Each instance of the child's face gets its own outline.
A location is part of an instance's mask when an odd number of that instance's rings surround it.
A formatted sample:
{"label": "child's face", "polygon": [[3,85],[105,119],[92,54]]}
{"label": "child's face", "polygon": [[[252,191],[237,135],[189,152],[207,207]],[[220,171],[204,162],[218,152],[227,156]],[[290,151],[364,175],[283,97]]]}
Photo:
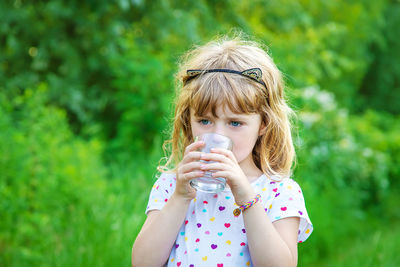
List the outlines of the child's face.
{"label": "child's face", "polygon": [[252,157],[252,151],[259,135],[263,133],[264,129],[261,123],[261,116],[258,114],[235,114],[227,106],[219,106],[216,110],[217,117],[213,116],[211,112],[208,113],[201,117],[197,117],[194,110],[191,108],[191,127],[193,136],[200,136],[205,133],[214,132],[229,137],[233,143],[233,147],[232,151],[241,167],[254,165]]}

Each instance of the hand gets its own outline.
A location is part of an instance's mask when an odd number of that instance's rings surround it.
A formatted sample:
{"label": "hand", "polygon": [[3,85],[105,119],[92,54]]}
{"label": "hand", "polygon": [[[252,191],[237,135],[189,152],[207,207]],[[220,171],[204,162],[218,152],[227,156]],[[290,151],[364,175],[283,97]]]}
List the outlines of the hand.
{"label": "hand", "polygon": [[196,197],[196,191],[190,184],[190,180],[200,177],[204,176],[204,171],[200,170],[201,161],[199,162],[202,152],[196,151],[205,145],[204,141],[198,141],[191,144],[186,147],[182,161],[178,165],[177,171],[176,188],[174,194],[178,197],[184,198],[184,199],[189,201]]}
{"label": "hand", "polygon": [[245,203],[255,197],[255,193],[247,177],[244,173],[236,159],[232,151],[220,148],[215,148],[210,151],[213,153],[205,153],[201,155],[201,160],[214,161],[213,163],[202,163],[200,169],[204,171],[211,171],[214,178],[220,177],[225,178],[227,182],[231,189],[233,195],[234,195],[236,204],[241,205]]}

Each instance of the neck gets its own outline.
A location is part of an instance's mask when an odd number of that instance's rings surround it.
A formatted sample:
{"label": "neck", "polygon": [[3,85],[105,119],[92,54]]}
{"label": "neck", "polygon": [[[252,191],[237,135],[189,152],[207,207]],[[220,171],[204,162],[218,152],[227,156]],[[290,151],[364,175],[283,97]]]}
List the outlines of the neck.
{"label": "neck", "polygon": [[239,163],[239,165],[246,176],[248,179],[250,183],[262,175],[263,173],[256,165],[252,157],[248,157],[247,159]]}

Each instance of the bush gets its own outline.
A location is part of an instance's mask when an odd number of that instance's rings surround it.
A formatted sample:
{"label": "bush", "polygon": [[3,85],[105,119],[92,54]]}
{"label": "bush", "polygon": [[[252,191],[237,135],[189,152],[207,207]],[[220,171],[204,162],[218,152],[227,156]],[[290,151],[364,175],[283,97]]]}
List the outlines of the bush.
{"label": "bush", "polygon": [[[106,183],[107,171],[101,160],[102,144],[95,140],[86,142],[74,137],[69,128],[65,116],[65,112],[48,104],[46,86],[42,85],[37,89],[28,89],[20,96],[11,98],[4,93],[0,93],[0,168],[1,172],[0,187],[0,218],[0,262],[5,266],[96,266],[110,266],[120,251],[113,246],[114,238],[121,234],[114,231],[113,226],[115,217],[112,205],[113,199],[107,193]],[[108,250],[107,257],[101,256]]]}
{"label": "bush", "polygon": [[362,117],[349,115],[344,109],[339,109],[333,95],[316,87],[310,87],[294,91],[294,101],[300,106],[298,126],[299,135],[296,140],[298,155],[298,165],[295,172],[295,177],[303,188],[310,215],[315,225],[315,231],[310,241],[305,247],[309,247],[305,260],[308,265],[316,259],[335,257],[338,243],[347,243],[354,238],[364,236],[366,231],[371,231],[382,220],[388,223],[400,218],[398,209],[387,210],[395,201],[399,201],[400,197],[395,197],[399,167],[398,161],[400,149],[398,134],[400,123],[395,117],[370,111]]}

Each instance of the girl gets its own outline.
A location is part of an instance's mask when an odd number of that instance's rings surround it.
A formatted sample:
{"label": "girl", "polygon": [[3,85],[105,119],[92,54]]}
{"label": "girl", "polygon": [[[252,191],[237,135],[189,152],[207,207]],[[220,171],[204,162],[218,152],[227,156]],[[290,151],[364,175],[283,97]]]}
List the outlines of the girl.
{"label": "girl", "polygon": [[[192,50],[184,57],[177,78],[179,82],[172,137],[168,142],[172,144],[172,151],[166,164],[160,168],[162,174],[153,186],[146,211],[147,218],[134,244],[132,252],[132,266],[297,266],[297,243],[305,241],[311,233],[313,228],[307,213],[302,193],[297,183],[290,178],[292,165],[295,155],[290,129],[289,117],[292,111],[284,101],[284,87],[281,74],[267,53],[256,43],[239,39],[223,38]],[[197,191],[190,186],[190,180],[204,175],[205,171],[213,171],[213,177],[224,177],[228,187],[217,195]],[[207,154],[198,151],[205,144],[201,141],[194,141],[196,137],[209,132],[215,132],[229,137],[233,142],[233,150],[215,149]],[[205,165],[199,160],[214,161]]]}

